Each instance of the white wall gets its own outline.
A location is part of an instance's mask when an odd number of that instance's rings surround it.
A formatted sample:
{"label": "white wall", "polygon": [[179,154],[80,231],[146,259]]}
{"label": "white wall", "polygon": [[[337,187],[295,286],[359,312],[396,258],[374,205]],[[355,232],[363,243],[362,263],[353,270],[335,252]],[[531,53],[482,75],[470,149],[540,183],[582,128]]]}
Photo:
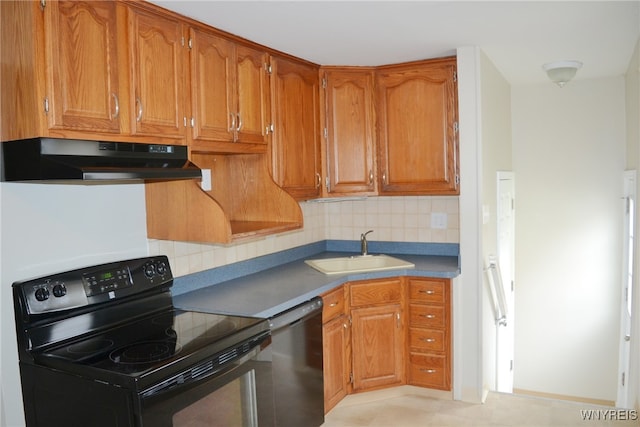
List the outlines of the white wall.
{"label": "white wall", "polygon": [[[483,266],[486,266],[490,255],[496,256],[498,252],[497,247],[497,171],[512,171],[511,110],[511,92],[510,85],[486,55],[482,53],[480,74],[481,94],[482,162],[482,198],[483,212],[482,239],[483,245],[482,252]],[[486,274],[483,274],[483,365],[483,386],[485,390],[496,390],[496,328],[491,297],[488,286]]]}
{"label": "white wall", "polygon": [[624,78],[612,78],[571,82],[562,89],[550,83],[512,87],[513,137],[513,166],[517,177],[516,266],[516,328],[514,388],[576,397],[615,401],[618,351],[622,201],[621,196],[625,149],[625,125]]}
{"label": "white wall", "polygon": [[[626,98],[626,114],[627,148],[626,158],[628,169],[640,170],[640,43],[639,39],[629,65],[625,78]],[[634,402],[636,409],[640,410],[640,281],[640,245],[636,240],[635,255],[635,269],[633,289],[633,311],[635,319],[632,319],[631,342],[631,359],[629,377],[630,402]],[[640,209],[636,203],[636,219],[640,212]],[[640,200],[640,198],[636,193],[636,200]],[[636,231],[638,228],[638,221],[636,220]]]}

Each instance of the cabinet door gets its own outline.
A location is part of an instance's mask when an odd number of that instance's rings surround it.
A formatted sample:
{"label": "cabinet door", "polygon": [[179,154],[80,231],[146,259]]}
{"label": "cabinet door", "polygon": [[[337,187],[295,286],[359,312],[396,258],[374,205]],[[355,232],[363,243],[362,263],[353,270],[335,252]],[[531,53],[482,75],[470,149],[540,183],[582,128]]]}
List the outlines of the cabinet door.
{"label": "cabinet door", "polygon": [[325,414],[329,411],[346,396],[349,381],[350,367],[348,351],[349,333],[348,319],[346,315],[342,315],[323,325],[323,366]]}
{"label": "cabinet door", "polygon": [[184,68],[185,58],[183,27],[180,21],[167,16],[158,15],[130,7],[130,48],[132,68],[132,98],[130,102],[132,106],[132,133],[140,135],[149,135],[171,137],[185,137],[186,116],[184,112],[185,78]]}
{"label": "cabinet door", "polygon": [[379,174],[380,194],[458,194],[457,143],[456,144],[457,100],[455,78],[455,59],[425,61],[420,64],[405,65],[401,67],[383,67],[377,73],[377,101],[379,116]]}
{"label": "cabinet door", "polygon": [[337,195],[344,194],[374,194],[376,189],[374,175],[374,131],[375,127],[374,104],[374,76],[372,71],[344,70],[337,69],[325,71],[325,99],[327,135],[327,156],[328,193]]}
{"label": "cabinet door", "polygon": [[319,197],[320,191],[319,101],[318,69],[314,66],[274,57],[271,62],[272,68],[271,86],[272,110],[274,117],[274,128],[272,152],[273,179],[295,198],[300,200]]}
{"label": "cabinet door", "polygon": [[238,142],[266,144],[267,140],[267,129],[270,123],[269,104],[269,86],[266,71],[266,66],[269,56],[264,52],[244,46],[237,46],[237,118],[236,125]]}
{"label": "cabinet door", "polygon": [[62,1],[47,3],[45,10],[45,34],[48,70],[48,114],[49,128],[120,133],[119,108],[119,95],[117,68],[116,27],[116,6],[114,2],[100,1]]}
{"label": "cabinet door", "polygon": [[226,39],[212,34],[203,30],[192,28],[190,36],[192,47],[190,56],[191,60],[191,94],[193,118],[192,138],[197,141],[225,141],[232,142],[234,138],[237,118],[234,96],[235,77],[234,66],[235,61],[233,43]]}
{"label": "cabinet door", "polygon": [[355,309],[351,311],[352,317],[353,390],[357,391],[402,383],[404,378],[404,331],[402,323],[400,304],[385,305]]}

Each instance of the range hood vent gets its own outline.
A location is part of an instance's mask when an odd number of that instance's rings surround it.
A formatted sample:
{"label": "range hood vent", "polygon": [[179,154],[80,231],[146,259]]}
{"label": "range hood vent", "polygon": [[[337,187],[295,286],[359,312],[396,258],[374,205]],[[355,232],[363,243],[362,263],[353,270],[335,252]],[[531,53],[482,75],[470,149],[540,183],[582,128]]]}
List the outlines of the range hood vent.
{"label": "range hood vent", "polygon": [[187,146],[175,145],[111,142],[48,138],[35,138],[0,143],[0,180],[7,182],[21,182],[102,183],[195,179],[201,179],[202,175],[201,170],[188,160]]}

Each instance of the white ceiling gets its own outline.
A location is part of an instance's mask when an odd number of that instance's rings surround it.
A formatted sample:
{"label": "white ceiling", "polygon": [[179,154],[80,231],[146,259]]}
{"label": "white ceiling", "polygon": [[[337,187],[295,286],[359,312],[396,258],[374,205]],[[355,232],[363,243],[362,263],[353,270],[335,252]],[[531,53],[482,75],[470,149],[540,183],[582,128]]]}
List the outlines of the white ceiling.
{"label": "white ceiling", "polygon": [[541,67],[543,63],[557,60],[574,59],[585,63],[575,79],[583,79],[621,75],[626,72],[636,43],[640,37],[640,1],[335,1],[201,1],[152,0],[152,2],[215,27],[270,47],[322,65],[380,65],[455,54],[456,47],[479,46],[512,85],[547,81]]}

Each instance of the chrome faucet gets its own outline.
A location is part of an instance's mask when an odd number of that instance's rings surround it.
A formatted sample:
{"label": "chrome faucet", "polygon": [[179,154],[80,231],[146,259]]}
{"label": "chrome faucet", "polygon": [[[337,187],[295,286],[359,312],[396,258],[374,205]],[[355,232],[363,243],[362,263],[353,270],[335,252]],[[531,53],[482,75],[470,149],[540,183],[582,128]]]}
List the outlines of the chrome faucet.
{"label": "chrome faucet", "polygon": [[370,230],[365,233],[361,234],[361,255],[363,256],[368,255],[368,243],[366,237],[368,234],[373,232],[373,230]]}

